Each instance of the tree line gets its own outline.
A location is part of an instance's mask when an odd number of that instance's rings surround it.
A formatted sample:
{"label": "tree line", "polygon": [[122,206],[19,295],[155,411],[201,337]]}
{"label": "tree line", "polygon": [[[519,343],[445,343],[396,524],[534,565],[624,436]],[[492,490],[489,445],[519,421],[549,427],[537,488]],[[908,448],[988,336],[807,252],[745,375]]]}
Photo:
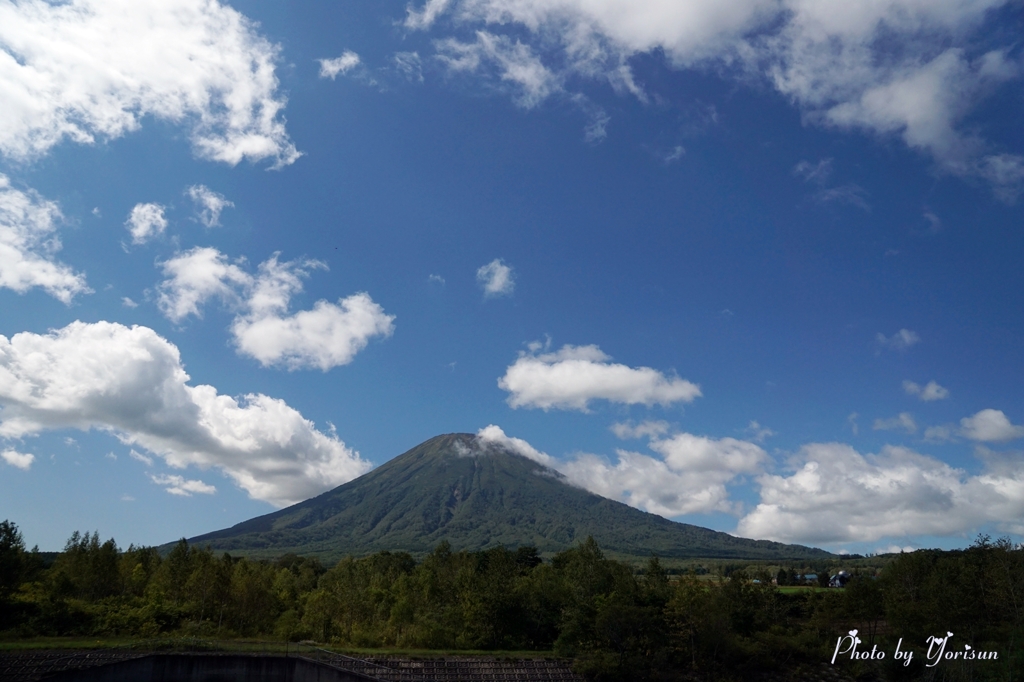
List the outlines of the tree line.
{"label": "tree line", "polygon": [[[592,538],[545,561],[532,546],[456,552],[445,542],[418,561],[405,552],[382,552],[362,558],[346,558],[328,570],[317,559],[290,555],[268,562],[221,554],[180,541],[165,555],[150,547],[119,548],[113,539],[102,541],[97,533],[74,533],[52,563],[36,551],[27,551],[16,525],[0,522],[0,631],[7,637],[77,635],[149,638],[169,635],[212,638],[257,637],[314,642],[346,647],[452,650],[538,650],[574,658],[577,669],[597,679],[742,679],[767,670],[828,663],[840,638],[856,628],[864,649],[892,650],[898,638],[917,654],[910,665],[894,659],[840,661],[847,671],[890,679],[1014,679],[1024,668],[1024,547],[982,536],[968,550],[926,550],[900,555],[879,572],[855,573],[845,589],[780,589],[765,566],[730,567],[728,576],[669,575],[654,556],[642,570],[606,557]],[[999,653],[998,660],[927,667],[926,638],[954,630],[957,646]]]}

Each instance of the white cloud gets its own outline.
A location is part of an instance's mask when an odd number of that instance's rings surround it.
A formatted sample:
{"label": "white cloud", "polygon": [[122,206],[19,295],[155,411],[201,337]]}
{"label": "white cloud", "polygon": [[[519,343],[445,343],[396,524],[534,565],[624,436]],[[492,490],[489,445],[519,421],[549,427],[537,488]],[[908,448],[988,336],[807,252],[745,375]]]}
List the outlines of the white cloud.
{"label": "white cloud", "polygon": [[422,10],[418,12],[413,9],[411,5],[407,7],[407,17],[404,23],[407,28],[416,29],[427,28],[431,26],[438,16],[444,12],[451,3],[451,0],[427,0]]}
{"label": "white cloud", "polygon": [[972,440],[984,442],[1003,442],[1024,437],[1024,426],[1013,425],[1002,411],[993,409],[984,409],[972,416],[962,419],[960,432],[963,436]]}
{"label": "white cloud", "polygon": [[793,174],[807,181],[823,187],[832,174],[833,158],[824,158],[815,163],[805,160],[800,161],[793,169]]}
{"label": "white cloud", "polygon": [[538,450],[522,439],[508,437],[499,426],[491,425],[478,431],[477,440],[485,446],[501,446],[560,472],[572,484],[599,495],[664,516],[716,511],[734,513],[738,507],[730,501],[726,485],[740,475],[759,473],[767,459],[767,454],[755,444],[730,438],[718,439],[679,433],[666,438],[659,438],[665,431],[658,422],[646,422],[637,426],[621,425],[628,437],[641,432],[650,439],[649,445],[658,457],[617,449],[617,460],[613,463],[601,456],[585,453],[577,454],[569,461],[559,461]]}
{"label": "white cloud", "polygon": [[897,544],[890,544],[889,546],[876,549],[875,554],[889,554],[908,553],[916,551],[915,547],[909,545],[901,546]]}
{"label": "white cloud", "polygon": [[150,475],[151,480],[157,485],[164,486],[167,492],[174,495],[189,497],[194,493],[205,494],[213,494],[217,491],[215,487],[207,484],[200,480],[187,480],[183,477],[178,475]]}
{"label": "white cloud", "polygon": [[453,39],[446,39],[437,42],[438,57],[450,71],[470,73],[490,67],[495,69],[500,80],[512,87],[514,94],[513,98],[519,106],[528,109],[535,107],[550,95],[562,91],[559,79],[533,52],[531,47],[519,41],[485,31],[477,31],[473,42],[463,42]]}
{"label": "white cloud", "polygon": [[129,297],[126,296],[121,299],[123,307],[133,309],[138,307],[138,303],[133,300]]}
{"label": "white cloud", "polygon": [[814,198],[821,203],[839,203],[854,206],[863,210],[870,212],[871,208],[866,199],[867,192],[861,187],[855,183],[847,183],[840,186],[824,188],[815,193]]}
{"label": "white cloud", "polygon": [[165,207],[155,203],[139,203],[134,206],[125,222],[125,226],[131,235],[133,244],[142,244],[157,236],[162,235],[169,223],[164,214]]}
{"label": "white cloud", "polygon": [[260,265],[256,276],[252,276],[236,265],[228,263],[225,255],[211,247],[198,247],[162,263],[163,272],[168,278],[159,284],[157,304],[168,319],[178,323],[190,315],[201,316],[201,306],[210,298],[218,298],[235,306],[238,311],[231,327],[238,353],[254,358],[265,366],[282,366],[292,369],[316,367],[326,371],[333,367],[346,364],[376,336],[388,337],[392,334],[394,317],[389,315],[365,293],[357,293],[333,303],[323,300],[317,301],[312,309],[288,315],[291,297],[303,291],[302,280],[312,268],[327,268],[322,262],[314,260],[279,262],[277,253]]}
{"label": "white cloud", "polygon": [[906,329],[901,329],[891,337],[887,337],[880,332],[876,334],[876,341],[881,347],[893,350],[902,351],[906,350],[920,342],[920,337],[916,332]]}
{"label": "white cloud", "polygon": [[9,449],[0,452],[0,457],[9,465],[23,470],[28,471],[35,459],[33,454],[20,453],[14,450]]}
{"label": "white cloud", "polygon": [[498,445],[548,467],[556,468],[557,464],[555,460],[547,454],[537,450],[526,441],[522,439],[507,436],[500,427],[492,424],[478,431],[477,440],[486,448],[492,445]]}
{"label": "white cloud", "polygon": [[512,267],[504,264],[501,259],[496,259],[479,268],[476,274],[477,280],[483,289],[486,297],[512,295],[515,285],[515,279]]}
{"label": "white cloud", "polygon": [[146,115],[187,126],[197,156],[234,165],[243,160],[271,159],[277,167],[293,163],[299,156],[279,115],[285,104],[274,70],[279,50],[256,32],[254,23],[230,7],[213,0],[167,0],[160,2],[137,2],[133,0],[77,0],[59,3],[30,0],[0,3],[0,87],[5,105],[0,111],[0,152],[18,160],[40,156],[64,139],[89,144],[99,139],[114,139],[138,128]]}
{"label": "white cloud", "polygon": [[766,427],[762,427],[757,421],[753,420],[749,422],[749,424],[745,431],[755,443],[763,443],[768,438],[776,435],[776,432]]}
{"label": "white cloud", "polygon": [[226,256],[213,247],[196,247],[161,264],[162,271],[167,278],[157,286],[157,304],[162,313],[171,321],[179,323],[190,315],[201,316],[201,306],[211,298],[218,297],[225,301],[237,298],[236,287],[251,287],[252,277],[237,265],[229,263]]}
{"label": "white cloud", "polygon": [[903,412],[896,416],[888,419],[876,419],[873,424],[873,430],[903,430],[910,434],[917,432],[917,425],[912,416],[908,412]]}
{"label": "white cloud", "polygon": [[624,450],[617,450],[617,461],[613,464],[603,457],[591,454],[582,454],[559,468],[570,481],[593,492],[647,511],[669,517],[684,514],[716,511],[734,513],[737,507],[730,499],[726,485],[740,475],[760,472],[768,456],[757,444],[730,438],[716,439],[680,432],[667,438],[651,439],[649,446],[660,458]]}
{"label": "white cloud", "polygon": [[[92,292],[86,284],[85,276],[54,260],[53,255],[62,248],[60,240],[55,234],[57,223],[63,219],[56,203],[47,200],[32,190],[23,192],[12,188],[7,176],[0,174],[0,286],[22,293],[38,286],[68,305],[76,294]],[[4,116],[0,106],[0,120]]]}
{"label": "white cloud", "polygon": [[334,435],[321,432],[286,402],[260,394],[248,394],[239,399],[219,394],[215,386],[190,384],[176,347],[148,328],[105,322],[91,323],[76,322],[44,335],[25,332],[0,340],[0,437],[15,438],[55,429],[98,429],[114,433],[125,445],[140,447],[161,458],[171,467],[219,468],[254,498],[282,507],[309,498],[365,473],[371,466]]}
{"label": "white cloud", "polygon": [[862,455],[846,444],[830,443],[804,445],[797,456],[804,462],[791,476],[765,474],[759,477],[761,501],[756,508],[739,521],[737,532],[742,536],[803,543],[873,542],[880,539],[927,535],[947,536],[968,533],[991,521],[1007,529],[1024,515],[1024,471],[1019,466],[1013,471],[1000,472],[991,470],[974,477],[941,461],[900,447],[885,446],[878,455]]}
{"label": "white cloud", "polygon": [[186,189],[186,193],[197,206],[199,220],[205,227],[210,228],[220,225],[219,218],[221,213],[225,208],[234,207],[234,203],[227,199],[222,195],[201,184],[191,186]]}
{"label": "white cloud", "polygon": [[499,55],[522,68],[524,82],[517,96],[532,107],[572,75],[609,81],[616,90],[644,95],[643,89],[624,87],[630,58],[640,54],[663,53],[669,66],[732,73],[743,79],[765,79],[801,109],[808,123],[845,130],[859,130],[884,137],[897,136],[911,148],[929,154],[944,172],[981,177],[991,183],[997,196],[1011,202],[1024,185],[1024,157],[995,151],[964,124],[973,107],[999,85],[1021,77],[1020,61],[1010,56],[1013,45],[993,46],[986,24],[991,10],[1012,4],[1007,0],[886,0],[842,5],[804,0],[724,0],[712,3],[699,0],[547,0],[429,0],[419,9],[409,8],[405,24],[408,29],[423,30],[439,24],[442,15],[452,18],[443,30],[457,33],[472,32],[476,39],[466,42],[451,38],[437,39],[438,53],[454,69],[477,72],[488,58],[503,79],[516,81]]}
{"label": "white cloud", "polygon": [[443,286],[447,281],[442,276],[434,274],[430,274],[428,277],[428,282],[433,284],[434,283],[438,284]]}
{"label": "white cloud", "polygon": [[945,399],[949,397],[949,391],[935,382],[934,380],[930,381],[923,387],[912,381],[907,380],[903,382],[903,387],[906,393],[910,395],[916,395],[923,401],[929,402]]}
{"label": "white cloud", "polygon": [[647,420],[635,425],[631,422],[621,423],[615,423],[610,427],[613,433],[621,440],[646,438],[655,438],[663,435],[669,432],[670,428],[669,422],[661,421]]}
{"label": "white cloud", "polygon": [[507,402],[513,407],[572,409],[586,411],[590,401],[602,399],[623,404],[668,405],[677,402],[691,402],[701,395],[700,386],[675,376],[669,377],[651,368],[645,367],[632,368],[625,365],[610,363],[611,359],[595,345],[581,346],[566,345],[556,352],[550,353],[522,352],[516,361],[498,381],[499,387],[511,393]]}
{"label": "white cloud", "polygon": [[333,367],[348,364],[375,336],[390,337],[394,328],[394,316],[389,315],[365,292],[352,295],[333,303],[323,300],[317,301],[312,309],[287,315],[290,297],[302,289],[301,278],[307,274],[304,268],[325,266],[315,260],[298,263],[278,263],[276,255],[262,264],[246,304],[248,312],[235,318],[232,329],[239,352],[254,358],[265,366],[283,365],[290,369],[317,367],[325,372]]}
{"label": "white cloud", "polygon": [[134,459],[143,463],[147,466],[153,466],[153,459],[150,457],[142,454],[138,452],[134,449],[130,449],[129,456]]}
{"label": "white cloud", "polygon": [[929,442],[940,443],[950,441],[954,439],[954,427],[947,425],[937,425],[928,427],[924,430],[924,439]]}
{"label": "white cloud", "polygon": [[393,61],[397,70],[404,75],[407,80],[414,82],[423,82],[422,61],[418,52],[398,52],[394,54]]}
{"label": "white cloud", "polygon": [[358,54],[347,49],[340,57],[329,59],[319,59],[320,69],[319,76],[322,78],[329,78],[333,80],[340,74],[344,75],[360,64],[361,60]]}

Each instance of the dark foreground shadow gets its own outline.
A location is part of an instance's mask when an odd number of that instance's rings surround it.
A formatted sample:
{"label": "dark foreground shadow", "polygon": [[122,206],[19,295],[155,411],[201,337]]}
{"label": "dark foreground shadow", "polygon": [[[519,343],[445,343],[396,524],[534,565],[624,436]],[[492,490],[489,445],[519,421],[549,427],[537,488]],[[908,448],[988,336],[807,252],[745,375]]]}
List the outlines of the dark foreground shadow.
{"label": "dark foreground shadow", "polygon": [[184,655],[165,654],[148,656],[86,669],[68,670],[48,675],[43,679],[58,682],[189,682],[367,682],[376,678],[345,671],[304,658],[279,656],[209,655]]}

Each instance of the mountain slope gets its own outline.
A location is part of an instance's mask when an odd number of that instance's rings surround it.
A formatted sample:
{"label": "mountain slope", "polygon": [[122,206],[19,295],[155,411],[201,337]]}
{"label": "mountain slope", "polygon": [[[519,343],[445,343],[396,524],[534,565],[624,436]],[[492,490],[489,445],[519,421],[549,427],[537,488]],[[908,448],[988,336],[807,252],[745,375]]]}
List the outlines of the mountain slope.
{"label": "mountain slope", "polygon": [[571,486],[560,473],[494,444],[484,446],[471,434],[446,434],[427,441],[361,477],[321,495],[285,509],[237,524],[233,527],[192,538],[189,542],[212,546],[215,550],[266,556],[289,552],[319,556],[326,561],[385,550],[425,553],[445,539],[456,549],[476,550],[499,545],[511,546],[534,545],[542,552],[558,552],[591,535],[609,555],[647,557],[653,552],[663,557],[772,559],[825,558],[828,552],[801,546],[745,539],[691,525],[673,522]]}

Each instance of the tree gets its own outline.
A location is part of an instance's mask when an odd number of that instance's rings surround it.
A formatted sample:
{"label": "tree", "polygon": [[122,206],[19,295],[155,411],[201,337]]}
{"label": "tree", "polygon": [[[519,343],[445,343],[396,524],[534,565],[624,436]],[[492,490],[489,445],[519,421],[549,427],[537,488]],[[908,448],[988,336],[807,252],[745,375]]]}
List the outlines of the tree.
{"label": "tree", "polygon": [[0,601],[4,601],[18,588],[23,574],[25,547],[22,536],[16,525],[10,521],[6,520],[0,523]]}

